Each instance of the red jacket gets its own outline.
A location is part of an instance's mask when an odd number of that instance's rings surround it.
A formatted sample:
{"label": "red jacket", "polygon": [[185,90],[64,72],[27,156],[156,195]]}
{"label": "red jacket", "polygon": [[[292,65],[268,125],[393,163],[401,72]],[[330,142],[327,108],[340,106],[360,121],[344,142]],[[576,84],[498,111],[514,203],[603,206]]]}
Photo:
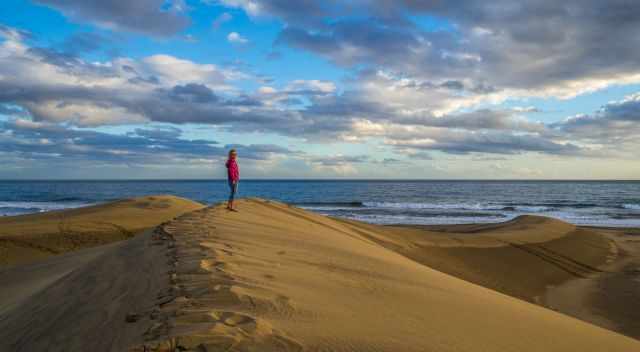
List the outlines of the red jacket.
{"label": "red jacket", "polygon": [[230,181],[235,182],[239,181],[239,168],[235,159],[228,159],[226,163],[226,165],[228,173],[228,180]]}

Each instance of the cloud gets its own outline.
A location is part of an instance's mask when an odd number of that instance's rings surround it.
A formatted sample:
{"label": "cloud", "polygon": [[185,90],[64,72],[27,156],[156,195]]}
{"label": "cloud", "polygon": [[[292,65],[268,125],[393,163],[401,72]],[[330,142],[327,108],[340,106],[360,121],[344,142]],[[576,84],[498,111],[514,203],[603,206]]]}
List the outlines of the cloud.
{"label": "cloud", "polygon": [[216,30],[220,28],[223,24],[232,20],[233,16],[227,12],[224,12],[214,19],[212,23],[212,28]]}
{"label": "cloud", "polygon": [[356,164],[362,164],[371,161],[370,157],[365,155],[330,155],[328,156],[306,156],[304,159],[305,163],[309,164],[315,172],[321,172],[325,173],[327,172],[342,176],[352,175],[357,173],[358,170],[353,166]]}
{"label": "cloud", "polygon": [[387,144],[400,149],[427,150],[435,150],[453,154],[483,153],[492,154],[519,154],[525,152],[536,152],[554,155],[588,155],[588,150],[571,143],[560,143],[535,135],[526,135],[498,132],[471,132],[436,129],[429,132],[425,131],[417,136],[408,138],[411,134],[392,136],[387,139]]}
{"label": "cloud", "polygon": [[638,143],[638,139],[640,136],[640,93],[636,93],[626,97],[619,101],[610,102],[598,110],[591,114],[584,114],[571,117],[556,123],[550,124],[550,128],[561,135],[570,138],[600,145],[605,148],[616,149],[618,153],[627,150],[631,156],[637,157]]}
{"label": "cloud", "polygon": [[76,21],[88,21],[107,29],[130,31],[157,36],[169,36],[179,32],[187,27],[191,21],[184,14],[186,7],[182,0],[141,0],[131,1],[109,0],[94,1],[76,0],[38,0],[39,3],[58,9],[66,15]]}
{"label": "cloud", "polygon": [[252,144],[248,145],[232,144],[228,144],[224,146],[224,150],[237,149],[238,157],[246,159],[265,160],[280,156],[293,157],[298,157],[304,154],[303,152],[294,150],[273,144]]}
{"label": "cloud", "polygon": [[[160,140],[174,140],[180,137],[182,132],[179,128],[175,127],[161,127],[163,128],[148,129],[140,128],[136,128],[133,133],[129,134],[146,138],[153,141]],[[217,142],[211,142],[211,144],[217,144]]]}
{"label": "cloud", "polygon": [[230,7],[241,8],[248,14],[253,16],[258,15],[262,11],[262,7],[259,1],[249,0],[220,0],[219,2],[224,5]]}
{"label": "cloud", "polygon": [[194,103],[212,103],[218,100],[216,92],[220,94],[228,94],[236,89],[228,82],[249,77],[232,69],[223,69],[211,64],[199,64],[167,55],[155,55],[136,60],[120,58],[105,62],[87,62],[69,53],[62,53],[49,49],[28,47],[20,41],[6,39],[0,46],[0,102],[22,106],[35,120],[59,122],[69,122],[82,126],[144,122],[154,118],[146,114],[156,109],[145,105],[172,105],[170,110],[175,111]]}
{"label": "cloud", "polygon": [[215,102],[218,99],[215,95],[212,90],[207,87],[206,85],[193,83],[190,83],[185,85],[176,85],[170,90],[169,95],[172,99],[182,102],[199,103]]}
{"label": "cloud", "polygon": [[336,90],[336,86],[333,82],[329,81],[315,80],[292,80],[285,89],[285,91],[301,95],[324,95],[334,93]]}
{"label": "cloud", "polygon": [[306,158],[307,162],[324,166],[328,166],[332,167],[337,166],[343,166],[348,164],[359,163],[363,163],[369,161],[371,157],[364,155],[355,155],[351,156],[343,155],[334,155],[332,156],[320,156],[308,157]]}
{"label": "cloud", "polygon": [[[133,131],[123,135],[112,134],[84,129],[73,129],[56,124],[19,119],[0,122],[2,132],[0,136],[0,151],[24,158],[35,158],[43,161],[64,160],[111,162],[142,166],[146,164],[167,163],[171,164],[187,163],[191,160],[223,160],[231,146],[221,146],[217,141],[196,139],[186,139],[182,137],[182,130],[175,127],[138,128]],[[280,146],[270,145],[235,145],[243,159],[255,161],[267,160],[276,156],[299,153]]]}
{"label": "cloud", "polygon": [[404,64],[408,59],[407,55],[411,48],[418,48],[422,50],[428,46],[427,42],[422,43],[416,35],[405,28],[389,28],[373,21],[338,21],[325,31],[308,30],[303,28],[293,27],[287,27],[283,30],[278,39],[278,43],[285,44],[317,53],[328,58],[339,65],[346,66],[352,66],[358,64],[371,64],[390,65],[395,63]]}
{"label": "cloud", "polygon": [[0,37],[6,38],[9,41],[14,42],[20,42],[32,37],[32,34],[28,31],[15,28],[0,24]]}
{"label": "cloud", "polygon": [[253,17],[260,16],[271,16],[283,18],[288,22],[304,20],[298,17],[302,14],[307,14],[308,20],[319,17],[323,15],[327,15],[333,11],[329,8],[340,2],[332,0],[326,2],[309,0],[301,1],[280,1],[276,0],[272,1],[252,0],[219,0],[220,3],[228,7],[235,8],[239,8],[245,11],[248,15]]}
{"label": "cloud", "polygon": [[[223,68],[210,64],[201,64],[168,55],[154,55],[135,60],[127,58],[119,58],[104,62],[87,62],[74,55],[43,48],[32,48],[17,40],[7,39],[0,44],[0,103],[12,104],[25,109],[25,115],[37,121],[63,123],[84,127],[106,125],[139,123],[153,121],[181,124],[190,122],[212,124],[245,131],[276,131],[292,133],[306,127],[310,134],[314,132],[314,121],[306,121],[297,110],[282,110],[281,106],[270,106],[269,100],[259,95],[247,94],[234,86],[235,81],[249,79],[263,80],[232,68]],[[333,88],[333,84],[322,81],[296,81],[282,96],[327,95]]]}
{"label": "cloud", "polygon": [[[536,121],[536,107],[512,107],[520,98],[541,97],[569,98],[610,86],[640,82],[640,23],[636,19],[640,4],[622,0],[606,2],[595,0],[456,1],[368,0],[355,1],[203,0],[208,3],[244,10],[252,20],[262,16],[280,21],[282,28],[273,46],[262,53],[276,58],[292,48],[316,54],[346,73],[340,81],[322,80],[322,76],[284,81],[261,75],[252,65],[238,61],[216,65],[164,54],[135,58],[120,57],[108,52],[114,33],[77,32],[53,48],[34,47],[30,32],[0,25],[0,112],[2,119],[0,154],[5,158],[37,159],[63,157],[73,160],[113,162],[120,159],[132,165],[164,164],[166,160],[198,163],[211,155],[223,157],[226,147],[211,141],[185,140],[181,127],[192,123],[216,126],[216,130],[238,134],[263,132],[315,143],[366,143],[390,158],[340,155],[316,156],[275,145],[251,144],[236,146],[249,160],[268,162],[288,156],[300,165],[340,174],[354,174],[356,167],[402,163],[405,158],[417,162],[439,158],[441,153],[454,160],[511,160],[520,153],[579,159],[603,156],[633,158],[639,147],[640,94],[636,94],[555,123]],[[40,0],[71,18],[114,30],[191,40],[183,31],[189,24],[186,2],[179,0],[108,1]],[[107,134],[87,129],[94,126],[137,125],[125,135]],[[238,10],[222,13],[210,23],[215,30],[232,20]],[[226,38],[233,44],[248,44],[250,40],[233,31]],[[106,53],[104,61],[85,61],[83,54]],[[169,124],[174,127],[139,128],[138,124]]]}
{"label": "cloud", "polygon": [[230,43],[237,44],[246,44],[249,42],[247,38],[242,37],[239,33],[235,32],[231,32],[227,35],[227,39]]}
{"label": "cloud", "polygon": [[[379,147],[424,158],[432,157],[434,151],[452,154],[504,154],[539,153],[559,156],[588,157],[616,151],[618,145],[610,141],[623,141],[629,150],[639,132],[628,124],[636,116],[637,96],[609,105],[592,116],[576,118],[557,124],[547,124],[531,120],[530,116],[538,111],[534,108],[513,108],[479,107],[489,98],[504,102],[503,94],[465,79],[438,82],[407,77],[383,70],[362,70],[346,88],[339,90],[335,82],[322,80],[294,80],[287,82],[265,84],[263,78],[242,70],[242,65],[220,66],[192,61],[168,55],[153,55],[139,59],[117,58],[102,62],[87,62],[75,55],[26,45],[16,30],[4,29],[4,41],[0,43],[0,104],[9,116],[19,116],[34,123],[81,127],[158,122],[179,125],[190,123],[213,125],[224,131],[235,133],[265,132],[321,143],[375,141]],[[247,79],[260,88],[251,91],[240,88]],[[309,160],[310,164],[329,167],[330,161]],[[599,125],[610,133],[593,134]]]}
{"label": "cloud", "polygon": [[[330,2],[319,16],[302,16],[295,5],[286,5],[278,1],[259,1],[260,8],[279,16],[289,24],[281,33],[278,42],[318,54],[341,66],[352,67],[366,65],[437,84],[467,80],[474,86],[490,87],[514,95],[569,97],[597,90],[613,84],[640,82],[640,69],[637,64],[640,54],[637,49],[640,24],[630,15],[640,11],[640,5],[621,0],[604,3],[596,0],[559,2],[550,0],[513,2],[505,0],[491,2],[476,0],[454,2],[378,1],[364,1],[352,3],[358,16],[340,16],[341,7]],[[427,29],[420,24],[422,16],[437,17],[450,25],[444,29]],[[323,18],[334,18],[321,25],[317,23]]]}

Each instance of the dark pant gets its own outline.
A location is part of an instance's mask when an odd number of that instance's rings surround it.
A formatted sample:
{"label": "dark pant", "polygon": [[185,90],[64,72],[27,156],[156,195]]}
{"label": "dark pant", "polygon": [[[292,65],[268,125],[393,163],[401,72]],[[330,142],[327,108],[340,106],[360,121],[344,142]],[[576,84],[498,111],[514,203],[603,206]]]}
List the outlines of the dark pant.
{"label": "dark pant", "polygon": [[233,201],[235,197],[236,192],[237,193],[238,184],[237,180],[234,184],[234,182],[230,180],[228,182],[230,188],[230,192],[229,201]]}

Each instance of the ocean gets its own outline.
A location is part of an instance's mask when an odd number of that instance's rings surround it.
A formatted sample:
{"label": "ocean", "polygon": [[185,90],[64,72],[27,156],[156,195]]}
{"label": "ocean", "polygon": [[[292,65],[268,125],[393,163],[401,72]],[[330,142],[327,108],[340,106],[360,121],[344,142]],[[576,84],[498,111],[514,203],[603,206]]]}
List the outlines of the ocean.
{"label": "ocean", "polygon": [[[640,227],[640,181],[422,181],[386,180],[382,181],[354,180],[242,180],[239,186],[240,197],[257,197],[278,200],[327,215],[354,219],[377,224],[441,224],[502,222],[524,214],[551,216],[579,225]],[[199,180],[137,181],[0,181],[0,215],[8,216],[78,207],[129,197],[156,194],[171,194],[210,204],[225,200],[228,194],[227,180]]]}

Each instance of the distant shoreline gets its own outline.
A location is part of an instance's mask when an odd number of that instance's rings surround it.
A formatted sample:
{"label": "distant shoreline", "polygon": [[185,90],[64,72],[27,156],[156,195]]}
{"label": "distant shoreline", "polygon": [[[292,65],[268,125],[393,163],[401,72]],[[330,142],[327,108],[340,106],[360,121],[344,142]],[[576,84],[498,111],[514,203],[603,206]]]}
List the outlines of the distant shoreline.
{"label": "distant shoreline", "polygon": [[[326,215],[353,219],[378,224],[445,224],[492,223],[503,221],[525,214],[555,217],[578,225],[629,227],[640,227],[640,181],[609,181],[495,180],[356,180],[352,179],[294,180],[273,179],[269,180],[241,179],[238,197],[255,197],[277,200]],[[159,194],[169,194],[208,204],[224,201],[228,196],[228,186],[224,179],[206,180],[83,180],[34,181],[18,180],[0,182],[0,215],[15,215],[97,203],[136,196]]]}
{"label": "distant shoreline", "polygon": [[[518,182],[533,183],[537,182],[548,183],[558,182],[577,183],[628,183],[640,183],[640,179],[384,179],[374,178],[370,179],[348,178],[317,178],[313,179],[291,178],[243,178],[241,182],[267,182],[271,181],[278,182],[459,182],[463,183],[468,182],[493,182],[497,183],[504,182]],[[203,178],[183,179],[179,178],[175,179],[170,178],[164,179],[149,179],[141,178],[139,179],[0,179],[0,182],[200,182],[227,181],[223,178]]]}

